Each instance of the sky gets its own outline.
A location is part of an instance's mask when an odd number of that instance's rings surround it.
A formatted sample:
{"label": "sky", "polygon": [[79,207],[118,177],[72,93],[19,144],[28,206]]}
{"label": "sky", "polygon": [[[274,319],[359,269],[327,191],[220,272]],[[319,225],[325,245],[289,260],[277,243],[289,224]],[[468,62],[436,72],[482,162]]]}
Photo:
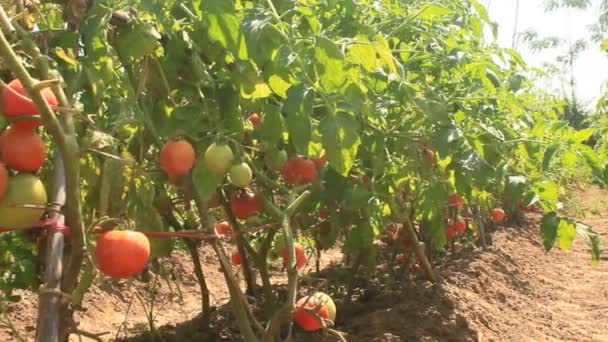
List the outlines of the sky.
{"label": "sky", "polygon": [[[539,33],[541,37],[556,36],[573,42],[579,39],[590,37],[588,27],[597,20],[601,0],[592,0],[593,6],[587,10],[561,9],[550,13],[546,13],[543,6],[544,0],[520,0],[519,19],[516,31],[520,32],[532,29]],[[602,92],[602,87],[608,80],[608,53],[601,51],[598,43],[591,43],[576,62],[575,67],[577,94],[579,98],[589,105],[593,104]],[[484,0],[480,1],[488,7],[490,18],[499,25],[498,34],[498,44],[505,47],[511,47],[515,22],[516,0]],[[517,49],[522,55],[529,65],[539,67],[545,62],[554,62],[557,55],[564,52],[565,48],[549,50],[540,52],[533,52],[526,48],[526,44],[520,42]],[[557,82],[544,85],[550,89],[554,89]]]}

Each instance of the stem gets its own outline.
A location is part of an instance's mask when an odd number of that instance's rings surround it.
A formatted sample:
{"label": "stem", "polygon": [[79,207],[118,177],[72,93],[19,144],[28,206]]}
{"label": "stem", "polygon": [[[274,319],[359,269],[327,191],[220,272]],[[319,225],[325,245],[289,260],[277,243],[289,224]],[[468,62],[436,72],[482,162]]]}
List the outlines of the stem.
{"label": "stem", "polygon": [[[202,324],[203,328],[208,328],[210,319],[210,292],[206,282],[199,254],[198,253],[198,242],[192,239],[183,238],[183,240],[186,244],[194,265],[194,270],[201,293]],[[179,231],[186,229],[190,229],[190,222],[186,222],[183,227],[176,218],[173,212],[169,212],[162,216],[165,220],[174,230]]]}
{"label": "stem", "polygon": [[427,279],[433,283],[437,283],[437,278],[427,257],[425,251],[424,243],[421,243],[414,229],[413,223],[409,216],[401,211],[394,198],[390,198],[390,206],[391,210],[402,223],[404,228],[410,239],[414,245],[414,249],[416,256],[418,260],[422,265],[425,270],[426,276],[427,274]]}
{"label": "stem", "polygon": [[[243,335],[245,342],[257,342],[258,338],[252,329],[252,324],[258,332],[262,332],[263,329],[252,313],[251,308],[238,283],[232,271],[229,258],[219,240],[215,239],[212,243],[213,248],[220,261],[220,265],[229,289],[232,307],[240,331]],[[201,198],[198,192],[195,188],[192,195],[202,221],[201,224],[207,227],[207,231],[212,231],[211,225],[209,221],[208,209],[206,204]]]}
{"label": "stem", "polygon": [[[0,31],[0,54],[10,69],[19,79],[37,107],[39,111],[46,130],[50,135],[62,158],[65,175],[65,221],[71,229],[71,235],[72,251],[67,270],[63,279],[61,291],[71,294],[76,287],[85,251],[85,238],[81,215],[80,200],[79,148],[76,138],[71,113],[66,113],[62,116],[63,126],[55,116],[45,98],[35,88],[37,83],[28,72],[6,38],[4,33]],[[12,26],[4,9],[0,6],[0,26],[4,29],[17,29],[6,33],[11,35],[17,32],[28,51],[36,62],[38,70],[43,78],[49,79],[49,68],[47,60],[43,57],[30,36],[16,24]],[[52,88],[62,107],[71,107],[60,85],[56,84]],[[67,325],[61,323],[58,334],[60,340],[66,340],[69,334]],[[66,313],[59,316],[69,317],[64,323],[71,321],[72,311],[63,302],[60,309]],[[56,329],[53,324],[48,329]],[[42,328],[46,329],[42,320]],[[54,252],[50,248],[49,253]],[[53,247],[58,247],[59,243]]]}
{"label": "stem", "polygon": [[296,268],[296,259],[294,245],[294,239],[291,224],[291,217],[310,195],[310,191],[305,191],[297,198],[282,212],[273,204],[267,201],[265,203],[271,210],[274,215],[278,214],[282,217],[281,221],[288,254],[288,264],[287,269],[288,279],[287,298],[281,309],[277,311],[269,323],[264,336],[264,342],[273,342],[280,332],[280,329],[284,322],[291,322],[290,318],[295,306],[295,298],[297,293],[298,279],[299,274]]}
{"label": "stem", "polygon": [[[247,293],[253,295],[255,292],[255,280],[249,258],[247,258],[247,252],[254,252],[249,254],[255,259],[257,253],[256,253],[242,234],[236,235],[237,248],[242,260],[242,268],[247,288]],[[241,231],[241,227],[239,223],[231,209],[224,191],[220,188],[218,188],[217,193],[225,212],[232,227],[237,233]],[[246,249],[245,245],[246,245],[250,248]]]}
{"label": "stem", "polygon": [[184,239],[188,248],[189,253],[194,263],[194,267],[195,275],[199,284],[202,300],[201,298],[202,312],[202,322],[203,328],[207,328],[209,326],[210,316],[210,294],[203,271],[201,262],[200,257],[198,253],[197,244],[194,240],[190,239]]}

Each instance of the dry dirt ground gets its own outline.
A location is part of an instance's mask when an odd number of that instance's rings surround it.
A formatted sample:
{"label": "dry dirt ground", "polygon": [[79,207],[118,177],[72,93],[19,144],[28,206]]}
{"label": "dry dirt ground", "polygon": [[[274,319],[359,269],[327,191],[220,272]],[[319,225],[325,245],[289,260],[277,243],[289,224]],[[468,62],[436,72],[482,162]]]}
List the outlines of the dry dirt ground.
{"label": "dry dirt ground", "polygon": [[[338,316],[336,329],[345,332],[347,341],[608,341],[608,264],[604,258],[598,266],[592,266],[587,246],[582,239],[577,239],[570,251],[553,250],[549,255],[543,251],[538,232],[539,215],[531,214],[523,227],[504,228],[492,233],[493,244],[487,251],[462,249],[437,268],[441,281],[433,287],[418,276],[392,285],[390,292],[381,277],[366,280],[361,293],[354,302],[348,303],[337,295]],[[141,342],[151,340],[141,333],[149,331],[148,318],[152,297],[155,303],[152,312],[155,327],[160,328],[164,341],[238,341],[233,320],[226,307],[229,297],[215,257],[209,249],[202,247],[200,251],[213,304],[218,309],[211,322],[213,333],[199,329],[197,317],[200,310],[200,294],[189,259],[183,254],[161,263],[173,272],[175,280],[119,282],[102,279],[85,298],[85,311],[79,313],[80,329],[91,332],[108,332],[102,339]],[[608,240],[608,192],[595,188],[573,193],[572,202],[578,204],[572,213],[599,232],[604,240]],[[36,312],[36,295],[24,292],[22,301],[12,306],[3,321],[13,324],[16,334],[6,327],[0,331],[0,341],[32,341]],[[326,277],[330,284],[339,284],[334,277],[340,277],[340,253],[332,250],[323,259],[321,277]],[[296,341],[333,341],[332,337],[295,331]],[[284,278],[277,269],[274,279],[280,283]],[[339,285],[326,290],[340,292]],[[84,337],[82,341],[93,341]],[[603,243],[602,251],[607,252]]]}

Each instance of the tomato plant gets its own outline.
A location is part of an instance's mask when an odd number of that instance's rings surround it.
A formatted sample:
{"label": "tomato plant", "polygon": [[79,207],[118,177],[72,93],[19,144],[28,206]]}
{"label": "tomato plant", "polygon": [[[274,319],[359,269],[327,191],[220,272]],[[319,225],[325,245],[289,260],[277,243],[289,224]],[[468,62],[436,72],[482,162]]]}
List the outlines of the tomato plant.
{"label": "tomato plant", "polygon": [[[93,2],[78,16],[63,16],[61,3],[44,7],[51,14],[27,13],[37,26],[21,28],[19,6],[2,4],[0,51],[0,74],[9,87],[3,87],[1,158],[11,173],[0,171],[0,191],[4,180],[6,192],[0,200],[0,228],[23,229],[37,224],[44,214],[65,220],[70,229],[66,258],[69,262],[59,288],[68,294],[84,295],[87,286],[78,286],[80,274],[89,268],[86,255],[96,255],[100,270],[112,277],[129,277],[142,270],[150,259],[170,257],[175,247],[173,236],[183,237],[201,287],[203,319],[209,322],[209,297],[196,239],[205,239],[214,251],[231,294],[230,304],[243,341],[274,340],[293,317],[307,331],[325,327],[316,315],[334,321],[325,298],[309,297],[323,305],[296,309],[300,274],[307,261],[305,250],[342,249],[345,268],[354,274],[383,260],[417,261],[401,269],[422,270],[430,281],[436,280],[429,255],[448,255],[459,242],[484,243],[484,222],[497,216],[491,208],[501,207],[514,222],[532,208],[542,213],[541,234],[545,249],[569,246],[577,233],[587,239],[594,262],[599,260],[599,236],[590,228],[559,213],[566,186],[565,170],[583,167],[598,181],[608,181],[604,159],[586,143],[594,130],[570,128],[557,114],[558,102],[538,91],[526,76],[528,69],[518,52],[485,43],[485,29],[493,25],[478,0],[418,1],[240,1],[210,0],[202,1],[150,0],[129,2],[131,15],[119,17],[124,1]],[[256,276],[261,279],[265,312],[253,314],[230,265],[238,265],[249,293],[256,293]],[[105,232],[95,247],[88,242],[97,239],[86,227],[117,219],[138,228],[138,232]],[[280,297],[274,290],[270,275],[273,257],[282,259],[288,280]],[[61,178],[66,192],[47,196],[45,186]],[[53,32],[55,39],[39,42],[38,32]],[[45,146],[58,160],[45,164]],[[62,340],[76,329],[61,325]],[[220,236],[230,234],[234,239],[216,239],[214,228]],[[71,308],[62,303],[62,312],[71,315]],[[54,328],[41,322],[40,332]],[[33,129],[40,121],[44,125],[39,133]],[[259,330],[260,321],[268,322],[267,328]],[[377,257],[391,252],[390,260]]]}

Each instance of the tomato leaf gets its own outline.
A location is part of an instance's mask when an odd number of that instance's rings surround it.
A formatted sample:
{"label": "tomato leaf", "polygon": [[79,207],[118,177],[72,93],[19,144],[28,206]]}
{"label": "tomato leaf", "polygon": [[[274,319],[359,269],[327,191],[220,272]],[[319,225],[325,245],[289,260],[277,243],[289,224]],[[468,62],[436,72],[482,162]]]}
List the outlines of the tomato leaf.
{"label": "tomato leaf", "polygon": [[284,129],[284,120],[279,108],[278,106],[268,104],[263,107],[263,113],[261,122],[260,135],[261,139],[269,143],[273,144],[280,140],[282,136]]}
{"label": "tomato leaf", "polygon": [[159,46],[158,40],[160,39],[160,34],[153,28],[145,24],[138,23],[125,29],[121,29],[116,40],[116,47],[118,52],[123,58],[127,58],[133,60],[138,60],[145,56],[153,54]]}
{"label": "tomato leaf", "polygon": [[194,187],[203,201],[208,201],[216,191],[216,189],[222,182],[224,177],[208,170],[204,162],[204,158],[199,158],[192,172],[192,179]]}
{"label": "tomato leaf", "polygon": [[325,116],[321,122],[319,128],[321,132],[323,146],[326,150],[330,167],[339,173],[344,176],[348,175],[355,162],[355,158],[361,141],[358,132],[359,124],[355,118],[345,113],[338,113],[338,114]]}
{"label": "tomato leaf", "polygon": [[313,109],[314,99],[314,95],[313,91],[308,89],[302,84],[291,86],[287,92],[287,98],[283,106],[283,112],[287,114],[287,125],[291,141],[299,154],[307,155],[312,134],[312,127],[310,117]]}
{"label": "tomato leaf", "polygon": [[560,222],[560,218],[558,217],[556,212],[550,212],[543,217],[541,221],[541,236],[543,240],[543,244],[546,251],[549,252],[553,247],[555,243],[557,237],[557,233]]}
{"label": "tomato leaf", "polygon": [[207,33],[210,39],[219,43],[223,47],[232,53],[237,59],[244,60],[248,59],[248,53],[244,35],[241,29],[241,23],[235,12],[233,2],[222,0],[204,0],[200,2],[200,7],[203,17],[203,21],[207,29]]}
{"label": "tomato leaf", "polygon": [[318,39],[315,48],[315,67],[320,78],[320,85],[327,91],[332,92],[337,91],[342,87],[343,87],[346,81],[344,58],[341,52],[333,42],[326,38],[323,37]]}
{"label": "tomato leaf", "polygon": [[565,219],[560,219],[560,220],[557,232],[557,239],[559,247],[563,250],[567,250],[571,247],[573,242],[576,235],[576,229],[575,225],[572,221]]}
{"label": "tomato leaf", "polygon": [[219,107],[223,120],[223,125],[227,132],[236,136],[235,138],[240,139],[244,131],[244,124],[239,105],[240,98],[238,90],[231,84],[218,89],[218,95]]}
{"label": "tomato leaf", "polygon": [[542,169],[545,171],[549,169],[550,163],[552,159],[555,154],[559,149],[559,145],[552,145],[547,148],[544,154],[542,165]]}
{"label": "tomato leaf", "polygon": [[581,222],[576,221],[575,225],[577,234],[583,237],[589,246],[591,252],[592,262],[595,264],[599,263],[600,257],[600,237],[598,233],[594,231],[591,227]]}

